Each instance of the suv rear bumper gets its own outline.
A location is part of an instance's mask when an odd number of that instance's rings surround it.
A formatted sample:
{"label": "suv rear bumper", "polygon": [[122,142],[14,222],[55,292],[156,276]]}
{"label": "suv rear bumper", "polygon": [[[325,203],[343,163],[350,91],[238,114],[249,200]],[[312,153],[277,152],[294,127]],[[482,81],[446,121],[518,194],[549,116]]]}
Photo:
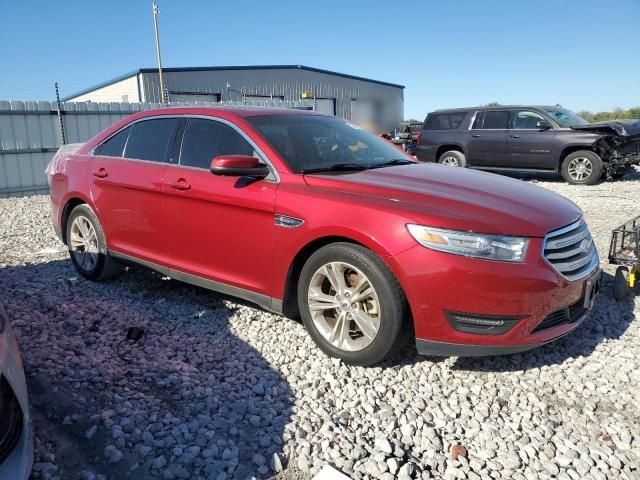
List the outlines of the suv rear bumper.
{"label": "suv rear bumper", "polygon": [[416,148],[416,156],[419,161],[427,163],[433,163],[437,161],[436,156],[437,151],[437,147],[433,146],[417,145]]}

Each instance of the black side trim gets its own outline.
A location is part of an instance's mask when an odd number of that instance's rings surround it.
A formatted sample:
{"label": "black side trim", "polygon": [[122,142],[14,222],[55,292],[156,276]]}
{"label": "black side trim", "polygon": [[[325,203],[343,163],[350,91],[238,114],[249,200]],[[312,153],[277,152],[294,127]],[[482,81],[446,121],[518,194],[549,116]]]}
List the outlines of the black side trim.
{"label": "black side trim", "polygon": [[241,298],[256,304],[265,309],[278,314],[282,314],[282,301],[271,297],[237,287],[229,285],[173,269],[150,262],[125,254],[113,251],[109,251],[110,255],[119,260],[144,266],[174,279],[188,283],[224,294]]}

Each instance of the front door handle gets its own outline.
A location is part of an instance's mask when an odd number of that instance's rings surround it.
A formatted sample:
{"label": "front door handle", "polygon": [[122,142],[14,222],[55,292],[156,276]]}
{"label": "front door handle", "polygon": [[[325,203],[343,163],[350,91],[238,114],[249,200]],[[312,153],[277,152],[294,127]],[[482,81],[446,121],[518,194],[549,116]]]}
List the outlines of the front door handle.
{"label": "front door handle", "polygon": [[478,134],[472,134],[472,137],[477,138],[478,138],[482,135]]}
{"label": "front door handle", "polygon": [[108,176],[108,172],[107,171],[104,167],[101,167],[96,170],[95,170],[91,173],[96,177],[100,178],[104,178]]}
{"label": "front door handle", "polygon": [[191,186],[187,180],[183,178],[181,178],[176,181],[172,182],[171,181],[168,185],[172,188],[183,191],[188,190],[192,187]]}
{"label": "front door handle", "polygon": [[510,135],[511,138],[520,138],[520,135]]}

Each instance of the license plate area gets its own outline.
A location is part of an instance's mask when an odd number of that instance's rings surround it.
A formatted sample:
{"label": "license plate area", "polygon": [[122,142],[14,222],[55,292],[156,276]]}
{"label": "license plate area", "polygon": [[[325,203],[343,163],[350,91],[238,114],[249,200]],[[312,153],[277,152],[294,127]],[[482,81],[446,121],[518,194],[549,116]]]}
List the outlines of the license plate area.
{"label": "license plate area", "polygon": [[602,269],[598,269],[596,273],[591,276],[587,281],[585,287],[584,300],[583,307],[589,309],[593,307],[594,302],[597,295],[600,290],[602,273]]}

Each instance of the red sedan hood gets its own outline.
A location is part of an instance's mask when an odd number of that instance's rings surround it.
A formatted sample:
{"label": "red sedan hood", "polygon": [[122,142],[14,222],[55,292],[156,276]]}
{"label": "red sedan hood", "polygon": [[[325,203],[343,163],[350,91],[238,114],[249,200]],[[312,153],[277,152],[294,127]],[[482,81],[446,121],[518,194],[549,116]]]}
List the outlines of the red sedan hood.
{"label": "red sedan hood", "polygon": [[433,226],[478,232],[535,237],[542,237],[547,233],[576,221],[583,214],[577,206],[565,198],[532,184],[498,175],[466,169],[446,167],[430,164],[389,167],[336,175],[306,175],[305,180],[310,187],[330,190],[344,194],[355,194],[386,201],[379,207],[403,211],[408,218]]}

